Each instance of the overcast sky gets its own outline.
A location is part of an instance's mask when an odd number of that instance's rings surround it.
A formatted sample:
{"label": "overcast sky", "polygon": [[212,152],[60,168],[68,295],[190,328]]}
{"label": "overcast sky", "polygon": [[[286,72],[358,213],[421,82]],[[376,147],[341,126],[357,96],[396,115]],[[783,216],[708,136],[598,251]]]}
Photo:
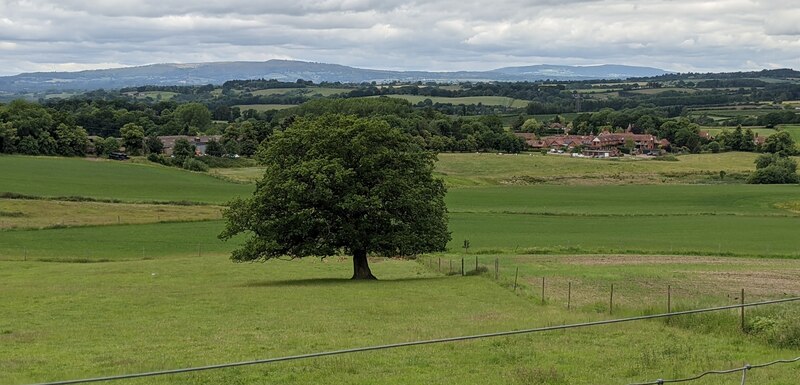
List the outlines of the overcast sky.
{"label": "overcast sky", "polygon": [[23,72],[90,69],[173,62],[185,63],[217,61],[292,59],[349,65],[368,68],[411,70],[482,70],[513,65],[546,64],[623,64],[652,66],[674,71],[721,71],[787,67],[800,69],[800,2],[793,0],[735,0],[713,1],[675,0],[501,0],[481,1],[459,0],[300,0],[278,1],[238,0],[150,0],[128,1],[96,0],[0,0],[0,76]]}

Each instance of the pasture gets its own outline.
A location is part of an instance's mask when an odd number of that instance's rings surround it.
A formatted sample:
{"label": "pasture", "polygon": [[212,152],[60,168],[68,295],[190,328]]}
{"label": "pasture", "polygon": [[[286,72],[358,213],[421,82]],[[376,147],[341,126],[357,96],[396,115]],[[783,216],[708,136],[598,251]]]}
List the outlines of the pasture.
{"label": "pasture", "polygon": [[466,154],[446,153],[440,154],[436,170],[449,186],[477,186],[505,184],[648,184],[681,183],[701,181],[713,184],[715,175],[718,177],[720,171],[724,171],[728,174],[744,174],[754,171],[757,154],[728,152],[719,154],[703,154],[679,156],[676,161],[662,161],[644,158],[611,160],[574,158],[550,154],[542,155],[537,153],[509,154]]}
{"label": "pasture", "polygon": [[253,104],[251,105],[239,105],[233,106],[239,108],[241,111],[252,110],[250,109],[260,112],[275,110],[279,110],[291,108],[298,105],[284,104]]}
{"label": "pasture", "polygon": [[302,94],[311,96],[318,95],[325,97],[349,92],[353,89],[345,88],[313,87],[306,87],[304,88],[278,88],[258,90],[251,92],[254,95],[281,95],[293,93]]}
{"label": "pasture", "polygon": [[86,202],[43,200],[13,199],[0,199],[0,229],[27,228],[39,228],[73,226],[128,224],[180,221],[191,221],[220,219],[222,206],[196,205],[189,208],[185,206],[160,204],[126,204],[95,202]]}
{"label": "pasture", "polygon": [[[87,264],[6,262],[0,272],[4,293],[0,298],[4,316],[0,318],[0,383],[19,384],[202,365],[422,339],[464,335],[609,318],[603,311],[575,309],[568,311],[559,303],[540,304],[521,289],[517,293],[487,277],[447,277],[415,261],[373,260],[373,270],[383,280],[375,282],[351,282],[345,279],[351,267],[346,258],[253,264],[234,264],[218,256]],[[208,371],[125,381],[132,384],[166,384],[178,382],[205,384],[265,382],[288,384],[422,384],[577,384],[620,383],[690,375],[708,369],[738,366],[743,362],[763,362],[796,355],[796,350],[774,346],[757,335],[743,335],[736,330],[736,312],[719,314],[714,332],[705,332],[677,324],[654,321],[388,350],[284,363]],[[786,366],[754,371],[747,378],[756,383],[793,384],[799,374],[796,367]],[[707,384],[728,384],[732,377],[710,378]]]}
{"label": "pasture", "polygon": [[480,96],[458,97],[441,97],[418,95],[387,95],[387,97],[404,99],[407,100],[413,104],[419,103],[429,99],[434,103],[451,104],[456,105],[463,104],[467,105],[474,104],[492,105],[503,106],[514,108],[525,108],[529,101],[498,96]]}
{"label": "pasture", "polygon": [[[514,154],[470,153],[440,153],[435,172],[451,187],[466,187],[496,185],[521,185],[542,184],[561,185],[640,184],[708,183],[742,183],[741,176],[752,172],[757,154],[728,152],[719,154],[700,154],[679,156],[676,161],[662,161],[646,158],[609,160],[572,158],[567,156],[533,153]],[[263,173],[263,167],[232,169],[212,169],[211,173],[222,178],[240,182],[253,182],[259,179]],[[725,171],[730,177],[720,180],[719,171]]]}
{"label": "pasture", "polygon": [[[15,229],[0,229],[0,383],[13,385],[248,360],[362,346],[608,319],[607,288],[613,283],[618,293],[613,317],[663,312],[665,285],[674,287],[673,309],[736,303],[736,292],[744,287],[752,300],[800,294],[799,186],[749,186],[716,179],[720,171],[745,174],[753,169],[754,153],[680,156],[673,162],[646,160],[606,161],[539,155],[441,154],[437,170],[450,187],[447,197],[453,239],[447,252],[411,260],[373,258],[370,265],[380,282],[351,282],[352,263],[347,256],[233,264],[227,257],[241,239],[223,242],[216,239],[223,226],[217,205],[252,192],[253,184],[227,182],[221,177],[251,182],[263,169],[217,169],[219,177],[145,164],[60,158],[0,157],[0,191],[39,197],[78,196],[117,202],[67,201],[56,199],[0,200],[0,223],[15,223]],[[797,319],[797,304],[748,311],[749,333],[740,332],[735,311],[663,322],[653,321],[399,349],[128,381],[132,384],[196,383],[379,384],[572,384],[623,383],[688,376],[703,371],[796,356],[800,338],[790,322]],[[800,375],[798,366],[781,366],[749,372],[749,382],[792,385]],[[473,270],[475,257],[490,271],[473,276],[448,275],[450,261]],[[565,284],[573,283],[570,311],[565,306]],[[735,377],[709,378],[703,383],[724,385]],[[547,281],[545,301],[539,295],[542,276]],[[499,280],[494,282],[494,259],[500,262]],[[519,272],[517,289],[512,288],[516,268]]]}

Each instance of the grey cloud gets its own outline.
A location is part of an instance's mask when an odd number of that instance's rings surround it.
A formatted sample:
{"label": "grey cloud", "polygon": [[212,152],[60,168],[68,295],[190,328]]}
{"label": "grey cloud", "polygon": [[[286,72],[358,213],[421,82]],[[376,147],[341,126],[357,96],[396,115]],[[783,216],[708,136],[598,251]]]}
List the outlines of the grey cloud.
{"label": "grey cloud", "polygon": [[714,1],[672,0],[631,1],[613,0],[496,0],[491,2],[466,0],[401,1],[355,0],[299,0],[288,2],[149,0],[135,1],[87,0],[0,1],[0,75],[39,70],[95,68],[113,65],[137,65],[158,62],[186,62],[282,58],[328,62],[374,68],[444,70],[488,69],[502,66],[546,63],[561,64],[587,64],[614,63],[657,66],[675,70],[738,70],[777,66],[798,67],[800,56],[800,5],[787,5],[777,0],[736,0]]}

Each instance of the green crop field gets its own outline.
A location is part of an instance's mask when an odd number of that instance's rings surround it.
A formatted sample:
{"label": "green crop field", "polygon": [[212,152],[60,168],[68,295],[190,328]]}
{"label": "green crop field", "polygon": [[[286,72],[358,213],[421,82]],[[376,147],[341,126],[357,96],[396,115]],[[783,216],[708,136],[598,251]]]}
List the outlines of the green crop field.
{"label": "green crop field", "polygon": [[0,260],[21,260],[25,259],[55,261],[114,261],[130,259],[159,259],[178,256],[196,256],[210,253],[221,255],[228,253],[238,244],[235,239],[224,243],[216,238],[222,230],[224,224],[220,221],[199,221],[194,222],[159,223],[126,225],[100,226],[85,226],[31,230],[12,230],[0,231]]}
{"label": "green crop field", "polygon": [[474,188],[451,188],[447,196],[448,209],[452,212],[471,213],[506,213],[564,215],[660,216],[665,215],[692,215],[786,216],[791,214],[777,205],[800,200],[800,185],[759,185],[739,184],[734,185],[622,185],[578,186],[489,186]]}
{"label": "green crop field", "polygon": [[430,99],[434,103],[450,103],[455,105],[462,104],[468,105],[473,104],[495,105],[504,106],[515,108],[523,108],[528,105],[528,101],[497,96],[481,96],[459,97],[440,97],[417,95],[389,95],[388,97],[404,99],[414,104]]}
{"label": "green crop field", "polygon": [[15,156],[0,156],[0,193],[14,193],[27,195],[52,197],[75,196],[126,201],[185,201],[215,203],[225,203],[233,197],[247,195],[252,191],[252,186],[227,182],[211,176],[162,166],[103,160],[95,160],[72,158],[35,157]]}

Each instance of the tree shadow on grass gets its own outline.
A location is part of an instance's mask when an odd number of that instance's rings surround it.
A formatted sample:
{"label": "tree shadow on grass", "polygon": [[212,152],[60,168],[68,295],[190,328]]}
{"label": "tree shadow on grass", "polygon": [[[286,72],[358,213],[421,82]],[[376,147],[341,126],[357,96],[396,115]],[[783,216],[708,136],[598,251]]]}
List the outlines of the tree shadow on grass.
{"label": "tree shadow on grass", "polygon": [[436,276],[431,276],[427,277],[407,277],[387,279],[369,280],[352,280],[348,278],[315,278],[287,280],[259,281],[252,281],[239,285],[242,287],[289,287],[312,286],[325,286],[351,284],[361,284],[370,283],[375,284],[420,281],[433,281],[446,279],[450,277]]}

